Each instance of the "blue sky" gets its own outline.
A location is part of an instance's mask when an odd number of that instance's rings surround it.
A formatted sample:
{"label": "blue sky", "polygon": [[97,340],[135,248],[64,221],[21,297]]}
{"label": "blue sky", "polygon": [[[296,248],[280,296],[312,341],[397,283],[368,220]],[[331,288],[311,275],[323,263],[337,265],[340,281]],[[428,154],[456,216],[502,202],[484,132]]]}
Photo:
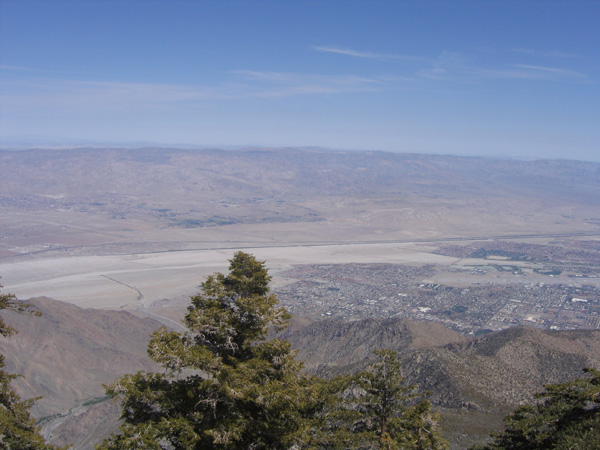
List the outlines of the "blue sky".
{"label": "blue sky", "polygon": [[0,143],[39,137],[65,141],[131,143],[142,142],[227,146],[298,146],[530,158],[564,158],[600,161],[600,1],[425,1],[310,1],[222,1],[0,0]]}

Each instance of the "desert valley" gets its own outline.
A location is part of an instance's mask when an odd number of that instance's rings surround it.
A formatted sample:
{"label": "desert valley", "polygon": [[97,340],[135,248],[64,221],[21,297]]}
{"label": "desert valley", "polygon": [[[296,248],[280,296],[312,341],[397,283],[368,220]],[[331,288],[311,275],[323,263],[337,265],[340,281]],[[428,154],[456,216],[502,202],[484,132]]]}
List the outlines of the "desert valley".
{"label": "desert valley", "polygon": [[501,427],[502,416],[530,399],[544,385],[578,377],[584,367],[600,366],[600,163],[563,160],[522,160],[331,150],[317,148],[173,149],[72,148],[0,151],[3,178],[0,186],[0,273],[3,290],[33,303],[44,315],[34,318],[3,311],[5,320],[20,331],[16,336],[0,339],[0,352],[6,355],[7,371],[26,375],[13,383],[24,398],[43,395],[32,410],[50,441],[86,449],[117,428],[118,406],[105,398],[103,386],[122,374],[159,369],[145,354],[149,334],[162,325],[179,332],[189,301],[209,274],[225,271],[233,252],[243,250],[266,262],[272,277],[272,290],[293,317],[292,326],[282,335],[297,348],[307,370],[326,377],[364,366],[372,350],[387,347],[399,350],[407,379],[432,393],[431,402],[443,415],[442,427],[453,448],[467,448]]}

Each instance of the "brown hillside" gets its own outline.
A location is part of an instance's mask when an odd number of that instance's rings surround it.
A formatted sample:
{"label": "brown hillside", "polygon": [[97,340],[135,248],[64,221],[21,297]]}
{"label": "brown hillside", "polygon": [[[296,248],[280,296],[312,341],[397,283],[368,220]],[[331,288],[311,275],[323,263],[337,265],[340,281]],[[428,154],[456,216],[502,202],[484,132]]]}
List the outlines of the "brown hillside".
{"label": "brown hillside", "polygon": [[462,392],[461,402],[481,402],[481,406],[495,407],[499,405],[512,407],[532,400],[534,393],[540,390],[544,384],[563,382],[581,376],[583,367],[600,367],[600,330],[554,331],[519,327],[500,331],[466,343],[450,344],[442,348],[430,349],[420,355],[415,354],[411,363],[406,365],[413,370],[412,379],[420,379],[419,361],[428,360],[435,360],[436,364],[444,366],[457,388],[453,390],[456,394]]}
{"label": "brown hillside", "polygon": [[330,366],[341,367],[359,362],[369,358],[374,350],[385,348],[392,348],[401,352],[410,350],[442,345],[452,342],[463,342],[466,338],[440,324],[432,322],[414,322],[404,319],[395,318],[385,319],[368,318],[363,320],[350,322],[339,320],[328,320],[315,322],[301,329],[284,333],[282,337],[290,341],[294,347],[299,350],[299,358],[304,361],[308,370],[316,371],[319,367]]}
{"label": "brown hillside", "polygon": [[38,418],[63,412],[86,401],[104,395],[102,384],[109,383],[122,374],[133,373],[139,370],[155,370],[156,366],[147,358],[146,349],[150,333],[159,328],[161,324],[151,319],[141,319],[129,313],[79,308],[73,305],[45,298],[36,298],[28,301],[43,315],[38,317],[6,311],[1,312],[5,321],[19,331],[16,335],[5,338],[0,337],[0,352],[6,356],[6,368],[8,372],[22,374],[14,383],[17,392],[24,398],[43,396],[32,408],[32,413]]}

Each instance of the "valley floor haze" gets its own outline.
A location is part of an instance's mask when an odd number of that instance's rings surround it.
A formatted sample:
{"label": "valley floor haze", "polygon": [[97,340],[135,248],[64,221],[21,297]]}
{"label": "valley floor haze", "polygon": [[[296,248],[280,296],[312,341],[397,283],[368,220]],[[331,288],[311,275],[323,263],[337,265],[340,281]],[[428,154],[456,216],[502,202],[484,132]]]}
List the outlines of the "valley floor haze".
{"label": "valley floor haze", "polygon": [[224,269],[233,251],[243,249],[266,261],[274,277],[274,288],[284,305],[295,314],[352,319],[397,316],[440,321],[466,334],[520,324],[559,329],[600,327],[600,217],[598,164],[572,161],[515,161],[375,152],[346,152],[311,149],[184,150],[180,149],[85,149],[0,152],[0,160],[7,171],[0,196],[2,239],[0,243],[0,269],[6,289],[22,298],[46,296],[88,308],[123,309],[155,317],[172,324],[207,275]]}

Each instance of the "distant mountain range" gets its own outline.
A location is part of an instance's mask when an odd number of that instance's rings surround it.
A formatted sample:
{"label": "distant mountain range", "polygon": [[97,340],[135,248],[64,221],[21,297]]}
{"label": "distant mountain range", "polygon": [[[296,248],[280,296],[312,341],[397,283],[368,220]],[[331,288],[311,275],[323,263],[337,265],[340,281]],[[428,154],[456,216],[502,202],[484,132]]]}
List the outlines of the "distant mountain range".
{"label": "distant mountain range", "polygon": [[0,161],[3,167],[3,194],[18,192],[25,194],[45,193],[54,195],[83,196],[96,195],[101,192],[157,198],[157,201],[183,192],[208,198],[259,199],[275,198],[287,201],[305,199],[312,195],[350,195],[415,194],[452,198],[456,195],[492,193],[497,196],[512,195],[570,198],[583,198],[600,202],[596,194],[600,186],[600,163],[557,160],[524,161],[471,157],[373,152],[328,151],[321,149],[282,148],[278,149],[244,149],[240,150],[144,148],[129,149],[107,148],[77,148],[60,150],[40,149],[13,151],[0,151]]}
{"label": "distant mountain range", "polygon": [[[597,232],[600,221],[600,163],[550,160],[530,161],[400,153],[335,151],[312,148],[247,149],[77,148],[63,149],[0,150],[3,178],[0,184],[0,208],[6,213],[0,224],[5,227],[4,247],[0,248],[0,257],[44,250],[45,254],[60,254],[67,242],[70,252],[99,254],[194,248],[194,241],[222,246],[231,241],[252,245],[265,245],[469,237]],[[9,218],[18,216],[18,226]]]}

